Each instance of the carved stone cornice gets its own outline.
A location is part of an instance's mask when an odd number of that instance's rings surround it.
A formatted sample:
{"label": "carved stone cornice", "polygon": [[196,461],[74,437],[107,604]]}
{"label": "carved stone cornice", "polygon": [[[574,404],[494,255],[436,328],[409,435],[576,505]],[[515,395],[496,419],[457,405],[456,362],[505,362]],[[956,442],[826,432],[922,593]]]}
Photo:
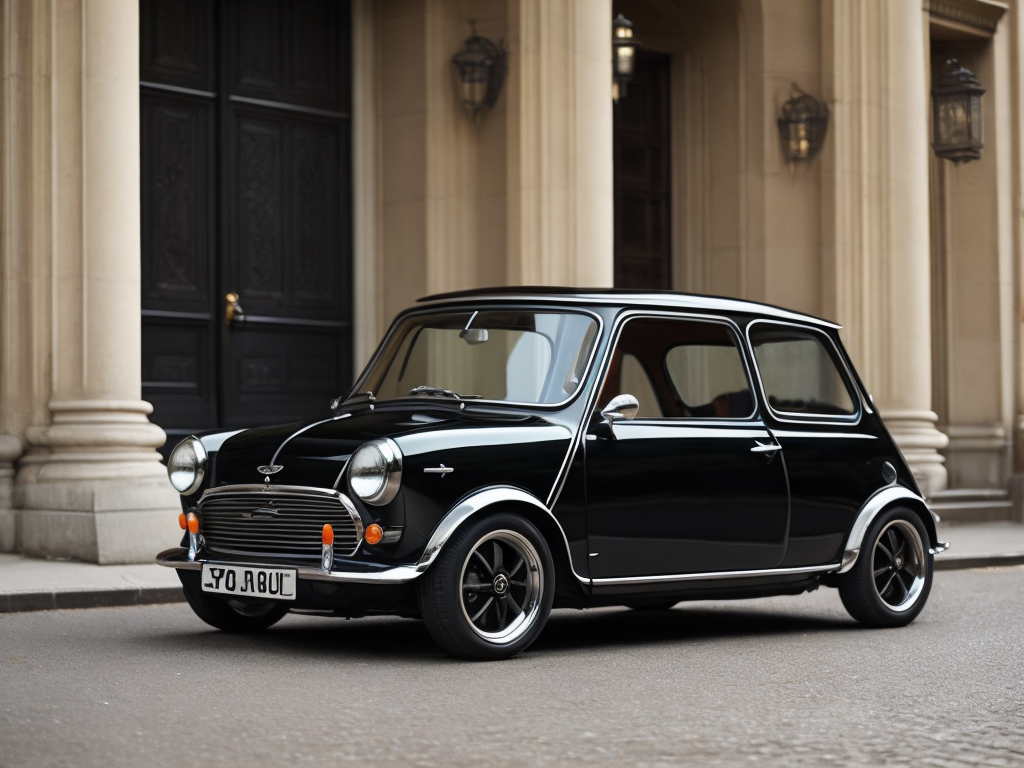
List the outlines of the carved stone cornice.
{"label": "carved stone cornice", "polygon": [[977,29],[990,35],[994,33],[1000,20],[1009,7],[1006,3],[995,0],[923,0],[923,7],[933,17],[953,22]]}

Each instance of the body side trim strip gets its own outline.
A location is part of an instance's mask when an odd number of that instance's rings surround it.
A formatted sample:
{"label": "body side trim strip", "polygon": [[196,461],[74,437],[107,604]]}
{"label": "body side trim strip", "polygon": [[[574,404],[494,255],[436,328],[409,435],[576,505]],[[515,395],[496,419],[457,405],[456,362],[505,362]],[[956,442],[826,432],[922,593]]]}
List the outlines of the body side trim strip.
{"label": "body side trim strip", "polygon": [[796,575],[835,571],[840,567],[839,562],[820,566],[810,566],[794,568],[784,568],[738,571],[711,572],[649,576],[592,579],[593,587],[608,586],[691,581],[754,578],[782,575]]}

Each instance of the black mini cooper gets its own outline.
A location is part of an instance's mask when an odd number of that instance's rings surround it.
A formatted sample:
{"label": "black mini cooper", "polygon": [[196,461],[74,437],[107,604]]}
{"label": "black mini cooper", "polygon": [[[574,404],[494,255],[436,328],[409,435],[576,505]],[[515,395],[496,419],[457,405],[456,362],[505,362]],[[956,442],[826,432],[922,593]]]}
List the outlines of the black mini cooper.
{"label": "black mini cooper", "polygon": [[541,633],[552,607],[626,606],[663,609],[683,600],[793,594],[831,585],[853,618],[870,626],[905,626],[923,609],[931,586],[934,554],[945,549],[910,469],[884,426],[830,322],[775,307],[738,300],[683,294],[561,289],[495,289],[433,296],[399,315],[351,392],[331,403],[331,414],[319,421],[189,437],[175,448],[167,464],[171,483],[182,495],[183,546],[160,553],[157,562],[177,569],[189,604],[203,621],[227,631],[256,631],[270,626],[291,610],[335,616],[388,614],[422,618],[435,641],[456,656],[488,659],[509,657],[527,648]]}

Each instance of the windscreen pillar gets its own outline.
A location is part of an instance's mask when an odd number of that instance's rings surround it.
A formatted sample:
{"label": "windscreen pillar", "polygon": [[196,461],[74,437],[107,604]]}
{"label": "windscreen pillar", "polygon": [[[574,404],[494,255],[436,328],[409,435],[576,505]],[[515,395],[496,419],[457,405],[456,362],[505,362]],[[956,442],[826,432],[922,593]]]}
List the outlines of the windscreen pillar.
{"label": "windscreen pillar", "polygon": [[19,462],[13,495],[18,517],[16,548],[24,554],[111,563],[149,562],[161,547],[177,544],[176,499],[156,450],[166,439],[162,430],[147,419],[152,407],[141,399],[140,258],[140,166],[137,4],[110,0],[58,0],[48,6],[53,18],[40,18],[32,26],[33,44],[51,72],[34,71],[40,97],[31,103],[32,128],[48,138],[49,151],[39,153],[52,182],[37,198],[32,215],[40,232],[48,230],[49,271],[35,277],[45,285],[32,309],[33,326],[50,331],[37,335],[46,349],[36,377],[45,405],[45,417],[25,429],[28,452]]}
{"label": "windscreen pillar", "polygon": [[832,0],[823,5],[823,81],[832,92],[825,95],[832,108],[832,124],[822,157],[823,289],[825,314],[844,324],[843,339],[890,432],[905,455],[925,495],[945,489],[948,475],[940,451],[949,441],[936,427],[937,417],[932,409],[928,155],[929,149],[926,20],[919,4],[870,0]]}

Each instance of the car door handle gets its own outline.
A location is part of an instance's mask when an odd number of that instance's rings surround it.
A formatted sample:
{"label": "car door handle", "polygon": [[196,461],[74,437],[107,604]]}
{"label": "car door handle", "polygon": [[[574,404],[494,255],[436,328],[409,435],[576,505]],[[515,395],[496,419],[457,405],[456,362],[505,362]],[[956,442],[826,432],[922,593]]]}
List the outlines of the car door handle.
{"label": "car door handle", "polygon": [[757,453],[768,454],[781,450],[781,445],[774,443],[766,444],[758,442],[751,448],[751,452]]}

